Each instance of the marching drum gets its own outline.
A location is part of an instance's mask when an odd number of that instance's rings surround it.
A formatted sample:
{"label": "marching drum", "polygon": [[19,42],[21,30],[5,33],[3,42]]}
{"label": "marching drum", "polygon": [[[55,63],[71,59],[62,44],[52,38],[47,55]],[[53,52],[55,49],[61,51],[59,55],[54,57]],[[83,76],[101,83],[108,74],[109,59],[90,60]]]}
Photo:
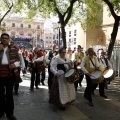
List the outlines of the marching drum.
{"label": "marching drum", "polygon": [[77,65],[77,71],[79,74],[80,75],[84,75],[84,73],[79,65],[78,67]]}
{"label": "marching drum", "polygon": [[78,74],[75,69],[71,69],[69,70],[65,73],[65,77],[68,82],[72,84],[73,83],[78,80],[79,75]]}
{"label": "marching drum", "polygon": [[113,69],[110,69],[106,70],[103,74],[103,76],[106,80],[111,81],[115,79],[115,75]]}
{"label": "marching drum", "polygon": [[98,83],[102,83],[104,79],[102,75],[104,74],[99,70],[97,70],[95,71],[90,74],[90,79],[91,77],[92,82],[98,84]]}
{"label": "marching drum", "polygon": [[35,67],[39,73],[42,72],[44,72],[46,67],[44,63],[45,62],[40,61],[36,61],[38,62],[35,62]]}

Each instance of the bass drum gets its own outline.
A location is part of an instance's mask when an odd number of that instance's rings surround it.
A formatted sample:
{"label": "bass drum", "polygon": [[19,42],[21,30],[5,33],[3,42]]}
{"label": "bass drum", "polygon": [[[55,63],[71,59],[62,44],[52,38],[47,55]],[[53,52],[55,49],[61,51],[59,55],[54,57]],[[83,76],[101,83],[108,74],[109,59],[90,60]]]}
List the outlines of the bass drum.
{"label": "bass drum", "polygon": [[103,77],[106,79],[104,80],[111,81],[115,79],[115,74],[113,70],[114,69],[110,69],[106,70],[103,74]]}
{"label": "bass drum", "polygon": [[65,73],[65,77],[68,82],[72,84],[73,83],[78,80],[79,75],[76,71],[75,69],[71,69],[69,70]]}
{"label": "bass drum", "polygon": [[93,72],[90,74],[90,77],[93,83],[98,84],[103,82],[104,81],[103,74],[100,70],[97,70]]}

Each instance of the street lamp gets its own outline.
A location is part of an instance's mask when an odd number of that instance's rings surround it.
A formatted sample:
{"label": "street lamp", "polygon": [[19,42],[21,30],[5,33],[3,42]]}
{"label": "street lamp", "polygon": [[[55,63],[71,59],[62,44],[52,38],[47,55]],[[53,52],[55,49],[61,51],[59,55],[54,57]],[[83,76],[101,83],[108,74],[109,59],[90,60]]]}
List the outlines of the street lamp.
{"label": "street lamp", "polygon": [[60,32],[61,24],[59,20],[58,23],[58,28],[59,32],[58,43],[58,49],[60,49]]}

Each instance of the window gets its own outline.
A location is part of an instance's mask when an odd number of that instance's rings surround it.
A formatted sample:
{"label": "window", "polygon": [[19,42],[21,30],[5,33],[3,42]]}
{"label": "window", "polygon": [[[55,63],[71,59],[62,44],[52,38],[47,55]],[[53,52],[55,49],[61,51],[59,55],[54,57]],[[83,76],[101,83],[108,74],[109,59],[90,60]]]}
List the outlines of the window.
{"label": "window", "polygon": [[40,27],[41,26],[37,25],[37,29],[40,29]]}
{"label": "window", "polygon": [[32,36],[31,32],[30,34],[29,32],[28,36]]}
{"label": "window", "polygon": [[71,39],[69,39],[70,44],[71,43]]}
{"label": "window", "polygon": [[77,30],[74,30],[74,36],[76,36],[77,32]]}
{"label": "window", "polygon": [[15,23],[12,23],[12,27],[15,27]]}
{"label": "window", "polygon": [[76,24],[77,23],[74,23],[74,27]]}
{"label": "window", "polygon": [[74,44],[76,44],[76,38],[74,38]]}
{"label": "window", "polygon": [[3,26],[6,26],[6,23],[3,23]]}
{"label": "window", "polygon": [[37,40],[41,39],[40,38],[40,35],[37,35]]}
{"label": "window", "polygon": [[31,25],[29,23],[28,28],[31,28]]}
{"label": "window", "polygon": [[55,35],[53,35],[53,39],[55,39]]}
{"label": "window", "polygon": [[60,45],[62,45],[62,40],[60,40]]}
{"label": "window", "polygon": [[21,24],[20,27],[23,28],[23,24]]}
{"label": "window", "polygon": [[57,35],[57,40],[58,38],[58,33]]}
{"label": "window", "polygon": [[51,39],[51,37],[48,38]]}
{"label": "window", "polygon": [[69,31],[69,37],[71,37],[71,31]]}
{"label": "window", "polygon": [[48,39],[48,37],[45,38]]}

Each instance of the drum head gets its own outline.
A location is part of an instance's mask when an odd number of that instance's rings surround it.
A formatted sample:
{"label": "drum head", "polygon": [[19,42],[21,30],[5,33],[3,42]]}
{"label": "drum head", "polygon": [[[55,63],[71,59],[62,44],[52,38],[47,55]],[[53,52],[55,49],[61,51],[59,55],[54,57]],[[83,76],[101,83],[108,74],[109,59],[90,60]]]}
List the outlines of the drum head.
{"label": "drum head", "polygon": [[96,79],[100,77],[101,75],[102,77],[102,72],[99,70],[92,72],[90,78],[92,79]]}
{"label": "drum head", "polygon": [[68,77],[72,75],[75,71],[75,69],[71,69],[69,70],[65,73],[65,77]]}
{"label": "drum head", "polygon": [[110,69],[106,70],[103,74],[104,78],[108,78],[112,76],[114,72],[113,73],[113,69]]}

